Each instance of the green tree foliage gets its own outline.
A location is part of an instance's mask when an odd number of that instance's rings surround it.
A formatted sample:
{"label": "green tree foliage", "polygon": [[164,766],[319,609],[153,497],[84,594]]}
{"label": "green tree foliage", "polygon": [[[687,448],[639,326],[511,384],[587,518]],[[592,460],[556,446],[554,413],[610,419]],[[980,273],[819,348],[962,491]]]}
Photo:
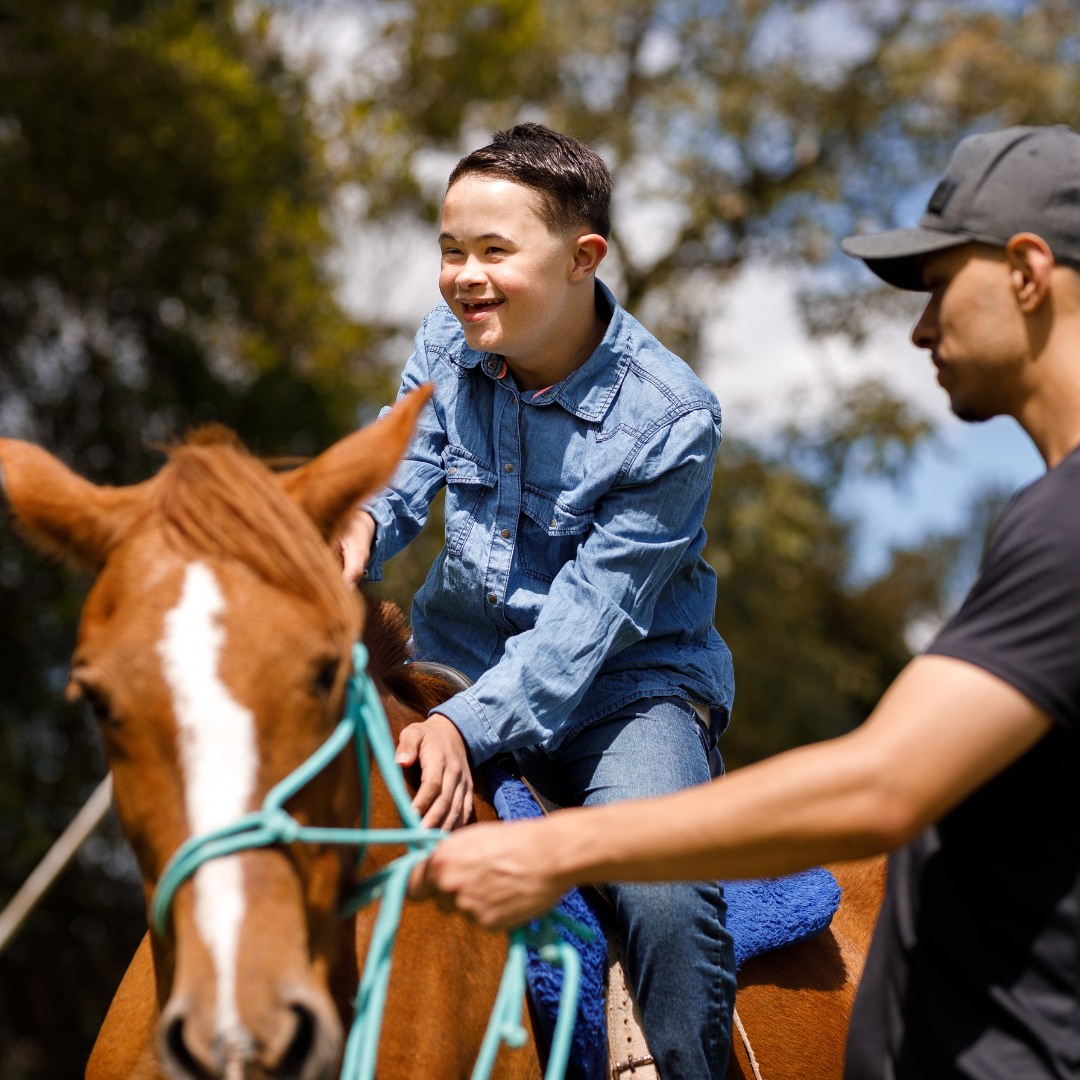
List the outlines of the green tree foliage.
{"label": "green tree foliage", "polygon": [[855,527],[831,509],[838,483],[847,475],[898,475],[926,431],[925,423],[872,384],[838,395],[836,412],[816,427],[789,431],[774,451],[742,443],[723,445],[706,522],[708,537],[705,555],[719,577],[716,623],[735,656],[736,700],[732,723],[721,747],[729,767],[743,765],[787,747],[848,732],[864,718],[911,654],[906,632],[923,620],[937,620],[945,603],[957,541],[941,536],[915,550],[894,551],[889,568],[872,583],[855,584],[852,572]]}
{"label": "green tree foliage", "polygon": [[4,182],[4,243],[0,249],[0,344],[6,360],[0,385],[8,428],[22,429],[60,449],[78,449],[83,467],[116,480],[145,472],[145,459],[132,458],[132,448],[181,432],[191,422],[217,418],[235,427],[262,450],[309,452],[351,425],[364,367],[351,363],[367,343],[367,331],[341,316],[324,265],[333,240],[325,222],[332,183],[306,113],[304,85],[286,70],[256,21],[241,32],[232,16],[233,3],[78,2],[43,5],[27,0],[0,24],[0,161]]}
{"label": "green tree foliage", "polygon": [[[1055,0],[1041,4],[879,0],[591,0],[466,0],[449,6],[438,0],[368,3],[371,33],[394,59],[380,68],[385,77],[350,96],[342,130],[350,131],[356,177],[371,195],[364,212],[375,219],[402,209],[435,217],[445,171],[432,180],[431,155],[440,150],[452,161],[495,129],[525,118],[539,118],[580,137],[602,152],[617,176],[612,251],[622,279],[619,296],[662,340],[692,362],[701,360],[701,326],[714,311],[722,283],[749,257],[770,256],[817,265],[834,258],[837,238],[857,226],[908,222],[916,209],[897,196],[935,175],[959,134],[974,126],[1078,121],[1080,37],[1073,1]],[[852,319],[846,304],[832,314]]]}
{"label": "green tree foliage", "polygon": [[[310,118],[305,84],[288,70],[266,34],[267,16],[224,0],[5,1],[0,10],[0,434],[40,440],[85,475],[115,483],[143,479],[161,462],[154,446],[205,420],[224,421],[262,453],[309,453],[351,429],[362,395],[388,396],[390,386],[366,360],[373,334],[342,314],[326,264],[335,239],[328,226],[333,186]],[[0,895],[8,899],[104,772],[95,731],[61,701],[81,594],[79,582],[26,550],[0,510],[0,782]],[[117,846],[96,840],[0,960],[0,1073],[6,1077],[80,1075],[88,1047],[143,925],[141,891]]]}

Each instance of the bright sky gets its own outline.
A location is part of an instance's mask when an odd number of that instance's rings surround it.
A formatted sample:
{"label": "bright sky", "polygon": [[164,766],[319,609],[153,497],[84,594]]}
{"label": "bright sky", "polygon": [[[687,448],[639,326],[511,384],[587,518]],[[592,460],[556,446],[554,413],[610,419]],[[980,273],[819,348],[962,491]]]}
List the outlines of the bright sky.
{"label": "bright sky", "polygon": [[857,348],[841,337],[810,340],[801,326],[794,301],[795,282],[766,267],[749,267],[723,296],[724,314],[715,331],[713,356],[703,374],[725,408],[725,431],[747,439],[766,438],[790,418],[812,418],[829,406],[835,384],[851,384],[868,375],[880,377],[902,398],[913,403],[934,422],[938,436],[918,453],[913,469],[899,488],[883,482],[852,484],[845,493],[841,506],[860,523],[859,572],[869,574],[883,567],[890,546],[913,542],[929,531],[955,528],[965,523],[968,504],[976,491],[992,482],[1015,490],[1043,473],[1043,462],[1025,433],[1011,419],[999,418],[983,424],[962,423],[952,415],[927,355],[913,346],[908,337],[918,310],[915,305],[910,323],[883,327]]}

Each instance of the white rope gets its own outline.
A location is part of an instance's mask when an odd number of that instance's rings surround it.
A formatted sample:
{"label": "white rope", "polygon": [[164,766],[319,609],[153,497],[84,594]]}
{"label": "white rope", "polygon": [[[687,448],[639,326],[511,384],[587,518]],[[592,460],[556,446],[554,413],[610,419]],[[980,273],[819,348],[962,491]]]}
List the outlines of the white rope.
{"label": "white rope", "polygon": [[749,1039],[748,1035],[739,1015],[738,1010],[734,1008],[733,1013],[733,1022],[742,1039],[744,1047],[747,1053],[754,1078],[754,1080],[762,1080],[762,1075]]}
{"label": "white rope", "polygon": [[24,921],[74,856],[79,848],[98,826],[111,805],[112,786],[110,773],[103,779],[77,814],[0,914],[0,954],[4,950]]}

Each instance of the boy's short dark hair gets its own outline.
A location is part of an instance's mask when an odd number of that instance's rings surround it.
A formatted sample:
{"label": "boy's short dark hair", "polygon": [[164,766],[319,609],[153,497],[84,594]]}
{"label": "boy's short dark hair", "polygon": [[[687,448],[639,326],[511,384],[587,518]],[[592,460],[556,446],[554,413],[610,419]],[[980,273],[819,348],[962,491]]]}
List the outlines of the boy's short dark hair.
{"label": "boy's short dark hair", "polygon": [[449,176],[447,190],[465,175],[481,175],[507,179],[533,189],[539,197],[541,218],[552,232],[559,233],[583,225],[607,239],[610,231],[611,174],[606,164],[595,152],[575,138],[534,122],[526,122],[496,133],[489,144],[472,152],[460,160]]}

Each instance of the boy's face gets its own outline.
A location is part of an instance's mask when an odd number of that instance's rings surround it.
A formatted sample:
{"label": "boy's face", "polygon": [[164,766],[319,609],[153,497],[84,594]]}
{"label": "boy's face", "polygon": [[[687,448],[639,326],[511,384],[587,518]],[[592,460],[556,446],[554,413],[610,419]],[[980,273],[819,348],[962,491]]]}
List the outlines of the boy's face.
{"label": "boy's face", "polygon": [[539,373],[547,357],[559,348],[560,323],[565,321],[565,312],[574,271],[578,237],[575,231],[562,236],[552,233],[537,212],[538,197],[531,189],[508,180],[467,174],[450,188],[443,201],[440,238],[441,257],[440,292],[462,325],[468,345],[475,350],[500,354],[514,367]]}

